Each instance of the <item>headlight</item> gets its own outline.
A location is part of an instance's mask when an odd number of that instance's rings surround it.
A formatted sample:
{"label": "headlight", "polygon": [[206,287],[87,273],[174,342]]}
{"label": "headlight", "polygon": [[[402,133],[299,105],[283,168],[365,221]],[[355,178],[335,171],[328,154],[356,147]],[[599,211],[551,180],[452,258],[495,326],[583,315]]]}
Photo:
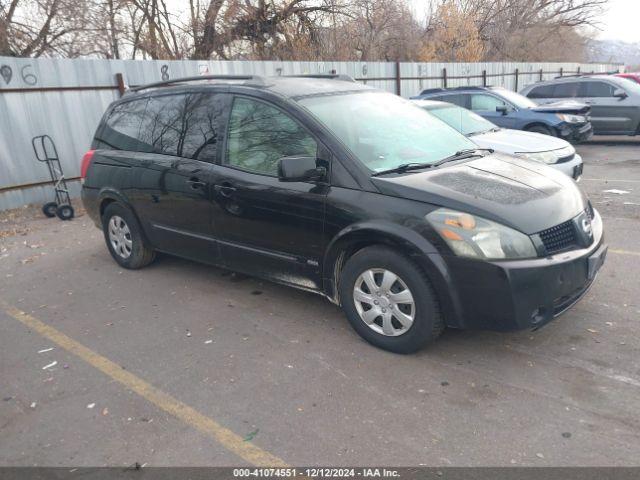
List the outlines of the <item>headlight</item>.
{"label": "headlight", "polygon": [[536,250],[530,238],[526,235],[513,229],[483,218],[465,213],[446,209],[438,209],[426,215],[427,221],[431,224],[456,255],[466,257],[489,260],[496,259],[509,259],[532,258],[537,256]]}
{"label": "headlight", "polygon": [[586,117],[581,115],[565,114],[561,113],[557,113],[556,116],[561,120],[568,123],[585,123],[586,121]]}
{"label": "headlight", "polygon": [[547,151],[545,152],[527,152],[517,153],[517,155],[533,161],[539,162],[547,164],[553,164],[557,162],[558,158],[554,151]]}

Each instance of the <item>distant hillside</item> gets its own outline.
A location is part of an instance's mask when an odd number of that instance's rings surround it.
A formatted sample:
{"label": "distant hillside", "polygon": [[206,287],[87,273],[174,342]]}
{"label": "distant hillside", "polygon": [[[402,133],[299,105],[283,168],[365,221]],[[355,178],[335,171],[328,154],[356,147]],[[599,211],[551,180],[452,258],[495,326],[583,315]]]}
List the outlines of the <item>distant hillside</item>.
{"label": "distant hillside", "polygon": [[629,43],[613,40],[591,40],[587,46],[588,56],[590,62],[603,62],[622,63],[626,65],[636,66],[640,65],[640,42],[633,43]]}

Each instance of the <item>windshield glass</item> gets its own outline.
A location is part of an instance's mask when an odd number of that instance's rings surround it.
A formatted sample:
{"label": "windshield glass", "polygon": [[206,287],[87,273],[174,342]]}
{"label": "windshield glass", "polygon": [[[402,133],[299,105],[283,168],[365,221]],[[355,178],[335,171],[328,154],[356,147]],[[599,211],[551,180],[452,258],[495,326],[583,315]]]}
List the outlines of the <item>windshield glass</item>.
{"label": "windshield glass", "polygon": [[483,133],[498,128],[495,124],[472,112],[463,108],[455,106],[429,108],[423,107],[426,111],[435,116],[466,136]]}
{"label": "windshield glass", "polygon": [[380,171],[394,168],[407,163],[434,163],[463,149],[474,149],[478,147],[454,129],[410,102],[390,93],[376,92],[366,92],[349,94],[304,98],[298,102],[305,107],[349,148],[356,158],[373,171]]}
{"label": "windshield glass", "polygon": [[640,94],[640,83],[636,83],[636,81],[628,78],[617,77],[622,79],[623,80],[620,84],[621,87],[628,92],[633,92],[636,94]]}
{"label": "windshield glass", "polygon": [[528,98],[516,92],[501,88],[497,89],[494,89],[495,92],[519,108],[528,108],[537,107],[537,104]]}

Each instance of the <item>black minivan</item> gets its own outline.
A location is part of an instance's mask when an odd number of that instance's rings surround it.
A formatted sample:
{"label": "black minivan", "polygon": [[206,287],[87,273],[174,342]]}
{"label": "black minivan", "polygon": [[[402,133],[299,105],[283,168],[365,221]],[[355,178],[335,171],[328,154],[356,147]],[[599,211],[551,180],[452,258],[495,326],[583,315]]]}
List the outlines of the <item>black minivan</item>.
{"label": "black minivan", "polygon": [[209,76],[174,80],[136,88],[109,107],[82,162],[82,199],[89,215],[103,231],[110,254],[124,268],[139,268],[151,263],[157,250],[323,294],[342,308],[354,329],[372,344],[394,352],[411,353],[437,337],[445,327],[507,330],[540,327],[575,304],[590,287],[606,255],[601,217],[572,179],[546,166],[481,149],[457,131],[402,98],[338,77],[238,77]]}

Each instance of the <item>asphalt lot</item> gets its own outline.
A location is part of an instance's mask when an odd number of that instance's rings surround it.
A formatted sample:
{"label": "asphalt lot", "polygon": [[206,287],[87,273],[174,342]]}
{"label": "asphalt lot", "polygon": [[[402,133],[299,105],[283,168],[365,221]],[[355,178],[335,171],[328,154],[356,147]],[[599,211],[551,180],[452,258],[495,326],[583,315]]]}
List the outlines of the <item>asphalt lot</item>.
{"label": "asphalt lot", "polygon": [[[368,345],[353,332],[339,309],[319,296],[237,275],[165,255],[143,271],[125,271],[112,262],[99,232],[85,215],[68,222],[45,218],[33,207],[0,215],[0,465],[92,466],[133,464],[186,466],[245,465],[275,458],[292,465],[497,465],[639,465],[640,457],[640,139],[614,138],[577,146],[586,163],[582,185],[604,217],[610,252],[606,263],[590,293],[568,313],[537,332],[502,333],[447,331],[434,346],[412,356],[393,355]],[[629,193],[604,193],[611,188]]]}

